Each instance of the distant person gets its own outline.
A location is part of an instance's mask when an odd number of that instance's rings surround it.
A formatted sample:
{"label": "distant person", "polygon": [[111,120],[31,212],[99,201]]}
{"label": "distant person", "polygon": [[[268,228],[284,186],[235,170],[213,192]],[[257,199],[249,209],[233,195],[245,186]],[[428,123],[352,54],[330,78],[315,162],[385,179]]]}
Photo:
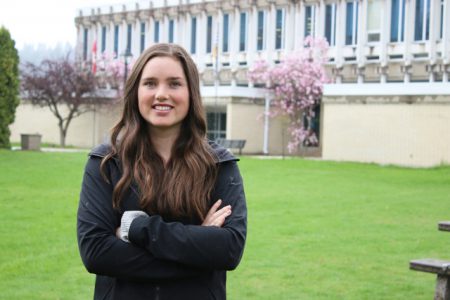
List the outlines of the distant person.
{"label": "distant person", "polygon": [[243,183],[235,158],[225,149],[206,139],[205,113],[201,101],[198,70],[188,53],[182,47],[172,44],[156,44],[148,49],[138,58],[126,83],[122,117],[112,130],[111,143],[98,146],[90,154],[85,170],[80,197],[77,224],[78,243],[82,260],[89,272],[97,274],[95,286],[94,299],[226,299],[226,271],[235,269],[239,263],[243,253],[246,236],[247,214]]}

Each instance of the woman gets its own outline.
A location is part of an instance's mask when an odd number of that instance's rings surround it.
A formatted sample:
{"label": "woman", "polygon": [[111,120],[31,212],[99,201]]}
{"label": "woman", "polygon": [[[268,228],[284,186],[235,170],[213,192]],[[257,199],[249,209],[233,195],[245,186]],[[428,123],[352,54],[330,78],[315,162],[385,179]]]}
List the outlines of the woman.
{"label": "woman", "polygon": [[184,49],[172,44],[158,44],[149,48],[138,58],[126,83],[122,118],[112,130],[111,145],[102,145],[91,151],[85,170],[79,204],[77,228],[79,249],[84,264],[89,272],[96,274],[94,299],[226,299],[226,270],[236,269],[242,255],[246,236],[246,206],[242,180],[234,157],[226,150],[216,144],[206,142],[206,126],[199,88],[199,76],[195,64]]}

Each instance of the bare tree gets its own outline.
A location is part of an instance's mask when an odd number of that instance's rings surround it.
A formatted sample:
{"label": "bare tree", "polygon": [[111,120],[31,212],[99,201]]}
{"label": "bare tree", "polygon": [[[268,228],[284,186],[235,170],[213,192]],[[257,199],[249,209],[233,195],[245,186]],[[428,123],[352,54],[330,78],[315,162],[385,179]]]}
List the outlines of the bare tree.
{"label": "bare tree", "polygon": [[95,76],[89,68],[83,68],[81,64],[77,64],[69,59],[69,54],[65,57],[53,60],[48,59],[43,61],[39,64],[27,63],[21,68],[21,93],[23,98],[30,100],[32,104],[44,107],[48,107],[57,119],[60,133],[60,144],[64,148],[67,132],[70,124],[73,119],[93,109],[93,103],[103,103],[109,100],[100,93],[98,86],[99,76]]}

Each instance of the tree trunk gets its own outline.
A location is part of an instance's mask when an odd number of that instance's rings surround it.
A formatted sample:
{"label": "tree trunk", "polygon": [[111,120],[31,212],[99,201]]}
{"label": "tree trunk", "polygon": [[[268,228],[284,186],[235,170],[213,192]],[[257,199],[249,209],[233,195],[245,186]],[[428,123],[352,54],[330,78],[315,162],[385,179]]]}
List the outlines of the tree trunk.
{"label": "tree trunk", "polygon": [[59,124],[60,136],[60,146],[64,148],[66,146],[65,142],[67,130],[67,126],[65,126],[64,121],[61,117],[57,117],[59,118],[58,126]]}
{"label": "tree trunk", "polygon": [[64,148],[66,146],[65,142],[66,136],[66,132],[60,125],[60,146]]}

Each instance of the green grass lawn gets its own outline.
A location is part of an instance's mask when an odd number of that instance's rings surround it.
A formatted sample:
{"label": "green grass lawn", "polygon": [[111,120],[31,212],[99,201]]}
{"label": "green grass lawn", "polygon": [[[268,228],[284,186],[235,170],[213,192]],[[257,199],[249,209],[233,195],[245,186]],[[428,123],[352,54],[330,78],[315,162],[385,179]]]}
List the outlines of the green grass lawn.
{"label": "green grass lawn", "polygon": [[[450,219],[450,168],[412,169],[351,163],[338,163],[297,159],[275,160],[263,160],[244,158],[239,163],[245,182],[249,213],[248,240],[241,265],[228,276],[228,299],[432,299],[434,291],[435,275],[409,271],[408,264],[411,259],[430,257],[450,259],[450,233],[438,232],[437,221]],[[78,254],[76,239],[76,213],[79,191],[86,153],[43,153],[0,151],[0,299],[92,299],[94,276],[85,271]]]}

